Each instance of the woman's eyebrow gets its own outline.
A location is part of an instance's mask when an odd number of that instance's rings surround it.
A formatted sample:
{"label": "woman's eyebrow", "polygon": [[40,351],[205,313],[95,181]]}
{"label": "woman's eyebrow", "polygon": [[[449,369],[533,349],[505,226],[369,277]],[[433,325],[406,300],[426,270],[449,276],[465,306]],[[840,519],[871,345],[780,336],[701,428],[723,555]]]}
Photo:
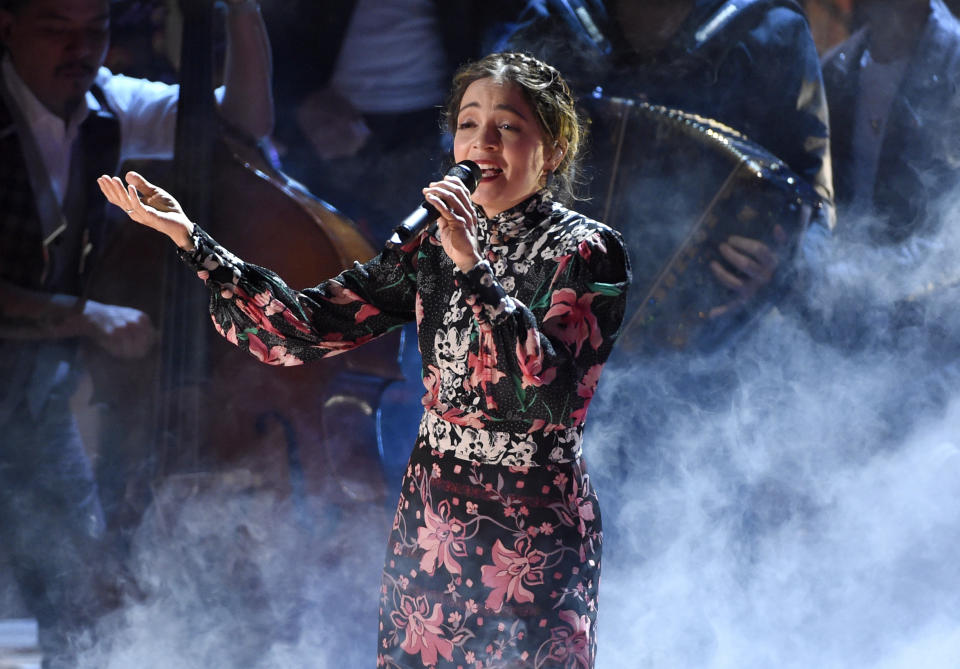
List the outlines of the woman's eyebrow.
{"label": "woman's eyebrow", "polygon": [[[522,119],[526,120],[526,116],[521,111],[515,107],[505,103],[494,106],[495,110],[504,110],[509,111],[520,117]],[[466,109],[474,107],[479,108],[480,104],[477,102],[471,102],[464,105],[460,108],[458,113],[462,113]]]}

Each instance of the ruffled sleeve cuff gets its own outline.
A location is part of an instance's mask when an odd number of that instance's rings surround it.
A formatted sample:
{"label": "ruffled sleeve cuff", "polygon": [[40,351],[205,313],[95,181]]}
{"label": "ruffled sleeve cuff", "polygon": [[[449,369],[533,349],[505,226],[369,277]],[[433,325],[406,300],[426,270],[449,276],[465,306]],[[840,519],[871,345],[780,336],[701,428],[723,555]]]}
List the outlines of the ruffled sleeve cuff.
{"label": "ruffled sleeve cuff", "polygon": [[194,249],[189,251],[179,248],[177,252],[180,259],[187,265],[195,270],[208,286],[212,284],[218,287],[230,286],[235,288],[240,280],[243,261],[220,245],[203,230],[199,226],[195,226],[191,239]]}
{"label": "ruffled sleeve cuff", "polygon": [[482,323],[495,324],[515,311],[515,305],[497,279],[489,262],[482,260],[466,273],[456,270],[456,280],[463,290],[463,299],[471,308],[476,319]]}

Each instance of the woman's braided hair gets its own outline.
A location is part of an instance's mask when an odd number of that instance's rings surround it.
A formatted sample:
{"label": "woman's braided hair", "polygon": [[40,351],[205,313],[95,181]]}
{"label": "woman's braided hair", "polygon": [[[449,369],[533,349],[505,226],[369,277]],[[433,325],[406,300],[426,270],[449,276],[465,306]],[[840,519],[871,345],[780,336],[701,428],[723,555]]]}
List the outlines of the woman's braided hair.
{"label": "woman's braided hair", "polygon": [[555,68],[532,56],[516,52],[493,53],[479,60],[465,65],[455,74],[443,117],[445,126],[452,134],[456,134],[459,109],[464,94],[469,85],[480,79],[490,78],[498,82],[510,82],[518,85],[537,118],[540,127],[545,137],[547,149],[558,144],[564,148],[564,155],[554,171],[552,188],[562,197],[573,198],[578,152],[585,132],[576,111],[574,98],[568,85]]}

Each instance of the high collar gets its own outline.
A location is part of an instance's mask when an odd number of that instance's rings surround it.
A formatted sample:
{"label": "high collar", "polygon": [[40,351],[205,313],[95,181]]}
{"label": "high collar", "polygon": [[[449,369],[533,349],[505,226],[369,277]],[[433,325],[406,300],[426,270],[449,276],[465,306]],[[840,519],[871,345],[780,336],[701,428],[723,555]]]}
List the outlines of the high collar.
{"label": "high collar", "polygon": [[536,228],[553,210],[554,206],[553,195],[549,189],[542,188],[523,201],[489,219],[480,208],[478,224],[481,231],[491,245],[502,244],[526,231]]}

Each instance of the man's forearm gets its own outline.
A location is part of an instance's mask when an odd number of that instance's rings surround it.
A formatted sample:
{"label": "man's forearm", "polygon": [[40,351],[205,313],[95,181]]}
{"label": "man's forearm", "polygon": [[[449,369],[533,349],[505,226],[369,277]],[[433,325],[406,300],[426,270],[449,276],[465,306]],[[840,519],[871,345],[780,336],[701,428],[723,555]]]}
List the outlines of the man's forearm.
{"label": "man's forearm", "polygon": [[48,293],[30,290],[0,280],[0,337],[11,339],[59,339],[87,335],[86,321],[83,311],[83,303],[80,297],[57,293]]}
{"label": "man's forearm", "polygon": [[266,137],[273,131],[274,117],[272,94],[272,66],[269,39],[257,3],[253,0],[234,0],[227,3],[227,49],[224,80],[225,86],[224,96],[220,108],[224,117],[234,125],[258,139]]}

